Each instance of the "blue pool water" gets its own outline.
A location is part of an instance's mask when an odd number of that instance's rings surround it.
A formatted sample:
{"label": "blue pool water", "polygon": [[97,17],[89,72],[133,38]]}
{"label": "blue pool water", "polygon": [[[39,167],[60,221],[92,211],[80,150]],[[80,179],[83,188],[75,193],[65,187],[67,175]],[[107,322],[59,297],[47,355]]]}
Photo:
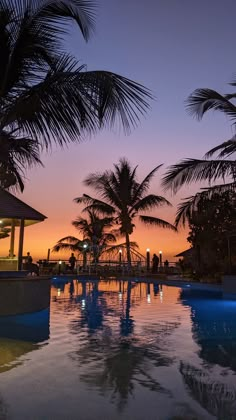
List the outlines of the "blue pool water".
{"label": "blue pool water", "polygon": [[66,279],[53,279],[50,309],[34,314],[15,317],[0,318],[0,419],[25,420],[146,420],[209,419],[236,420],[236,301],[223,300],[220,292],[195,291],[190,287],[181,288],[162,285],[110,280],[80,282],[76,279],[72,282]]}

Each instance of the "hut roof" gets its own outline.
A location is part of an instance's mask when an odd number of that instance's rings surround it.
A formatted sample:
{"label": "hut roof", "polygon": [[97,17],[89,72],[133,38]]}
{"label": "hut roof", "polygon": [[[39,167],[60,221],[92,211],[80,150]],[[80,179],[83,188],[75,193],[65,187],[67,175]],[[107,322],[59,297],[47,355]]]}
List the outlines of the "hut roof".
{"label": "hut roof", "polygon": [[190,249],[183,251],[180,253],[174,256],[177,257],[191,257],[193,253],[193,248],[190,248]]}
{"label": "hut roof", "polygon": [[19,220],[25,220],[25,226],[35,223],[46,220],[46,216],[45,216],[22,201],[7,191],[0,188],[0,218],[5,227],[11,224],[12,220],[15,220],[15,225],[19,224]]}

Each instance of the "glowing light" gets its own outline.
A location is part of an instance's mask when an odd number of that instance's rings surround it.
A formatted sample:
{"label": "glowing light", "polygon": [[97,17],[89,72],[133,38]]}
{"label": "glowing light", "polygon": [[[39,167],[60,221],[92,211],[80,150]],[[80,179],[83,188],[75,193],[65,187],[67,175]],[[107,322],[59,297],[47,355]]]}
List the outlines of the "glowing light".
{"label": "glowing light", "polygon": [[59,262],[59,265],[63,264],[62,263],[61,259]]}
{"label": "glowing light", "polygon": [[121,254],[122,253],[122,249],[119,249],[119,253]]}
{"label": "glowing light", "polygon": [[82,309],[84,309],[86,305],[85,299],[82,299],[81,303]]}
{"label": "glowing light", "polygon": [[159,254],[162,254],[162,251],[159,251]]}
{"label": "glowing light", "polygon": [[149,293],[147,296],[147,302],[150,303],[151,303],[151,297]]}
{"label": "glowing light", "polygon": [[60,296],[61,294],[61,289],[59,287],[57,291],[57,296]]}
{"label": "glowing light", "polygon": [[0,220],[0,224],[4,223],[2,222],[4,221]]}
{"label": "glowing light", "polygon": [[160,301],[162,304],[163,300],[163,292],[161,289],[160,294]]}
{"label": "glowing light", "polygon": [[148,248],[147,247],[146,252],[150,252],[150,248]]}
{"label": "glowing light", "polygon": [[86,249],[88,245],[87,244],[83,244],[83,248],[85,248]]}
{"label": "glowing light", "polygon": [[119,300],[122,300],[122,294],[123,293],[119,292]]}

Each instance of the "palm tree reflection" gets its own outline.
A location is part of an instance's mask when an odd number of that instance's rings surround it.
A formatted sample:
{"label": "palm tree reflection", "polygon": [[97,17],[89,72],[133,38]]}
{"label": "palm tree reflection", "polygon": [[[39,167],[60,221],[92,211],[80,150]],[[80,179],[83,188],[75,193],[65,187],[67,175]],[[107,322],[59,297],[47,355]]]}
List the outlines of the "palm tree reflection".
{"label": "palm tree reflection", "polygon": [[0,419],[3,420],[7,420],[9,419],[8,410],[7,406],[1,397],[0,398]]}
{"label": "palm tree reflection", "polygon": [[131,294],[132,284],[130,280],[129,279],[127,287],[127,291],[126,306],[124,311],[122,311],[122,314],[120,318],[120,330],[121,336],[127,336],[133,332],[134,326],[134,319],[130,316],[131,302]]}
{"label": "palm tree reflection", "polygon": [[181,362],[180,367],[180,372],[184,380],[184,382],[190,393],[192,397],[196,400],[211,414],[215,416],[219,419],[229,419],[236,420],[236,388],[230,388],[226,385],[213,379],[212,375],[209,374],[188,364]]}
{"label": "palm tree reflection", "polygon": [[[168,349],[165,343],[166,337],[171,334],[179,324],[178,322],[168,323],[164,325],[162,323],[144,327],[141,334],[135,335],[135,322],[131,315],[132,296],[132,282],[127,282],[125,305],[123,305],[124,301],[118,303],[120,309],[113,310],[114,312],[107,317],[109,313],[108,304],[110,298],[108,293],[103,296],[103,303],[98,304],[99,292],[93,289],[89,300],[87,295],[86,303],[87,309],[83,311],[82,319],[88,325],[87,337],[80,341],[78,350],[70,355],[80,366],[80,378],[87,384],[89,388],[98,388],[102,395],[109,394],[112,402],[117,403],[118,409],[122,409],[128,401],[129,397],[133,395],[135,386],[140,386],[146,388],[151,391],[170,394],[159,382],[155,368],[172,365],[173,359],[168,356]],[[77,334],[81,324],[73,322],[72,331]],[[117,324],[114,320],[114,316],[120,319],[120,329],[117,329]],[[122,299],[124,298],[120,284],[118,295],[122,294]],[[105,303],[105,296],[108,300]]]}

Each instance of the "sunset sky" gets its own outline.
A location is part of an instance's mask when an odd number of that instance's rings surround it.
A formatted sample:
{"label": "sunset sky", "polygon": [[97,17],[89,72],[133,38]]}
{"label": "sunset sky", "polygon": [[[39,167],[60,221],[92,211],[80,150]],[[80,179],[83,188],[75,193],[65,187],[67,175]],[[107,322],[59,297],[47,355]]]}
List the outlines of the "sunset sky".
{"label": "sunset sky", "polygon": [[[200,123],[187,114],[184,103],[189,94],[196,88],[205,87],[216,89],[223,93],[232,92],[228,84],[236,74],[235,31],[236,0],[149,0],[145,2],[136,0],[99,0],[98,4],[96,32],[88,44],[85,43],[76,27],[72,26],[71,35],[65,42],[65,46],[79,59],[82,64],[86,63],[89,70],[110,70],[139,82],[151,89],[155,97],[147,116],[140,121],[140,125],[127,137],[120,131],[104,130],[97,135],[77,145],[70,145],[63,150],[56,148],[49,154],[42,157],[44,168],[37,167],[28,172],[24,194],[18,194],[19,198],[47,216],[47,221],[25,229],[24,253],[30,251],[34,258],[46,258],[47,252],[60,238],[69,235],[79,236],[70,223],[80,214],[81,207],[72,202],[74,198],[92,191],[82,185],[82,181],[90,172],[109,170],[122,157],[126,157],[133,166],[139,165],[137,172],[140,180],[157,165],[164,164],[151,185],[150,192],[163,195],[172,202],[173,208],[163,208],[154,214],[169,221],[174,222],[176,206],[180,199],[193,194],[198,189],[194,185],[183,189],[174,197],[160,189],[160,179],[167,167],[185,157],[201,158],[208,149],[232,137],[233,131],[230,123],[220,114],[209,113]],[[163,250],[163,257],[173,261],[173,255],[189,247],[186,238],[187,231],[182,230],[177,234],[162,229],[143,227],[137,224],[135,232],[131,239],[138,242],[141,252],[145,253],[147,247],[151,249],[151,253]],[[0,240],[0,255],[7,255],[9,248],[9,239]]]}

